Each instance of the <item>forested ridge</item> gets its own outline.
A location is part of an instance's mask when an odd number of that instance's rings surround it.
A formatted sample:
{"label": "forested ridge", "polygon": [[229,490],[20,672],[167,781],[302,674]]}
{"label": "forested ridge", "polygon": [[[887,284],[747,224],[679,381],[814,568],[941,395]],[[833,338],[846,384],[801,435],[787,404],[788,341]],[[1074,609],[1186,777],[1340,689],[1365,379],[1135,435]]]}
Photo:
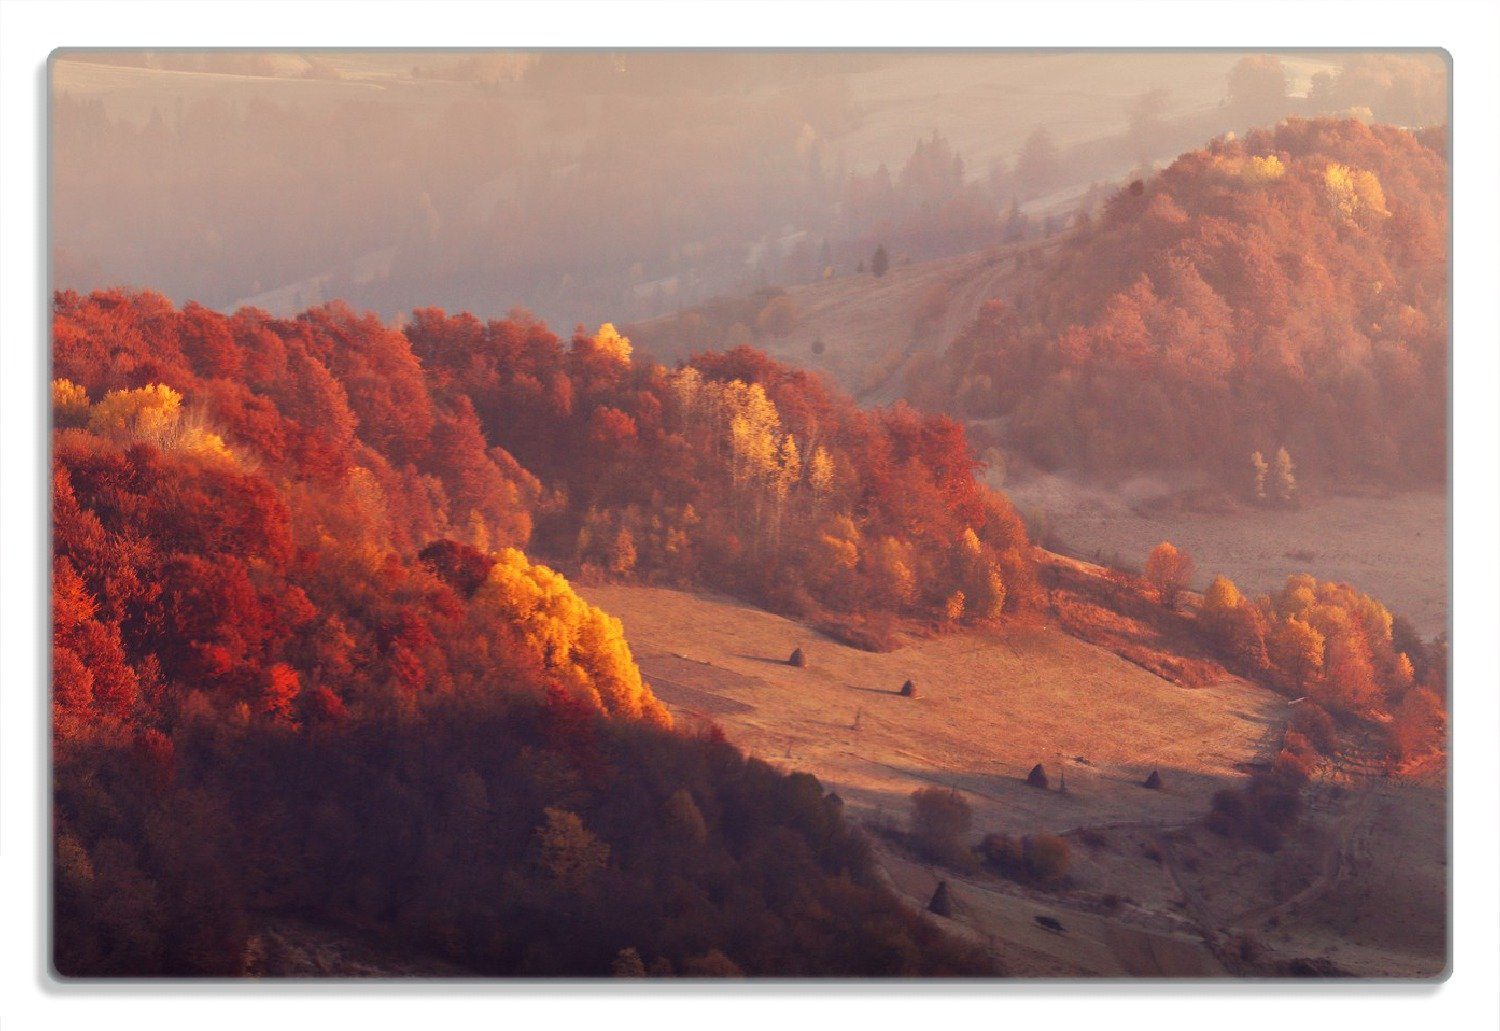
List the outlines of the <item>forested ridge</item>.
{"label": "forested ridge", "polygon": [[274,915],[344,926],[483,974],[932,975],[994,972],[985,954],[950,941],[874,886],[867,849],[814,777],[781,774],[710,733],[678,731],[635,665],[618,620],[584,602],[534,548],[619,576],[705,583],[852,627],[873,616],[941,626],[998,619],[1032,590],[1026,536],[1006,503],[974,483],[974,464],[956,424],[904,410],[866,414],[809,379],[748,352],[703,356],[679,371],[638,364],[610,326],[563,342],[526,316],[490,323],[422,311],[404,332],[335,304],[283,321],[252,310],[226,316],[145,293],[57,294],[53,328],[53,697],[55,776],[55,964],[64,975],[242,974],[260,921]]}
{"label": "forested ridge", "polygon": [[939,375],[916,393],[924,405],[957,409],[968,417],[1003,417],[1005,443],[1045,466],[1098,470],[1195,466],[1237,484],[1248,482],[1251,453],[1287,450],[1304,470],[1329,479],[1406,486],[1440,481],[1446,476],[1448,403],[1448,129],[1411,130],[1350,119],[1289,119],[1271,128],[1223,137],[1116,193],[1099,217],[1062,246],[1035,289],[1007,305],[993,301],[950,349]]}

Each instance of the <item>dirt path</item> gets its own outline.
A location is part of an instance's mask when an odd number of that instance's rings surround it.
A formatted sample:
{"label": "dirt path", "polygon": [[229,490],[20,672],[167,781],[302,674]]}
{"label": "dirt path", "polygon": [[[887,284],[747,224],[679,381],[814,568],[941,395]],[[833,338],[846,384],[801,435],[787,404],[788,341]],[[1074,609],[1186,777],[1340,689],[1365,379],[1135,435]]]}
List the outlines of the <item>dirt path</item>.
{"label": "dirt path", "polygon": [[[967,329],[985,303],[993,299],[1007,299],[1016,292],[1021,275],[1020,264],[1023,257],[1034,267],[1040,265],[1071,236],[1071,231],[1041,240],[1033,240],[1005,245],[985,253],[965,256],[970,263],[963,271],[935,278],[932,285],[942,285],[949,293],[937,326],[922,333],[912,332],[910,342],[897,361],[879,372],[875,378],[854,390],[855,399],[864,407],[889,405],[908,395],[910,375],[925,362],[942,356],[954,340]],[[911,312],[922,299],[914,290],[903,315],[909,321]]]}
{"label": "dirt path", "polygon": [[1368,773],[1355,771],[1352,766],[1363,763],[1363,758],[1347,758],[1339,756],[1329,777],[1329,785],[1337,785],[1353,791],[1354,798],[1347,803],[1320,855],[1318,875],[1304,888],[1286,900],[1252,907],[1232,918],[1229,923],[1232,928],[1241,929],[1264,926],[1272,920],[1278,921],[1324,897],[1349,874],[1357,856],[1368,850],[1363,847],[1372,830],[1372,809],[1379,790],[1379,781]]}

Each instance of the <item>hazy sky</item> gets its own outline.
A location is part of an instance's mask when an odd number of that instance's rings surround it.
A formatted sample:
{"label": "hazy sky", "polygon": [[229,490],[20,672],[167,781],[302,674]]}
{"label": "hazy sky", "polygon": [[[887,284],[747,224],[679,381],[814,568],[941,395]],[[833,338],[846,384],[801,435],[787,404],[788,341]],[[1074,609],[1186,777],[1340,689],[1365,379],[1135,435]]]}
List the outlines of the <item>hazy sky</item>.
{"label": "hazy sky", "polygon": [[[806,278],[868,244],[885,224],[851,221],[851,182],[886,167],[897,187],[916,142],[938,132],[962,161],[962,180],[986,191],[982,201],[997,207],[1014,198],[1009,174],[1029,136],[1044,128],[1059,156],[1047,190],[1019,198],[1035,210],[1073,206],[1090,184],[1124,177],[1143,162],[1164,161],[1222,131],[1307,111],[1315,74],[1336,75],[1348,56],[1282,55],[1283,95],[1254,105],[1227,103],[1238,53],[1048,52],[426,52],[64,52],[53,64],[53,234],[55,286],[81,288],[125,283],[226,309],[249,302],[283,314],[338,296],[390,316],[425,303],[495,315],[525,305],[555,324],[644,317],[723,293]],[[1368,79],[1428,92],[1442,65],[1405,58]]]}

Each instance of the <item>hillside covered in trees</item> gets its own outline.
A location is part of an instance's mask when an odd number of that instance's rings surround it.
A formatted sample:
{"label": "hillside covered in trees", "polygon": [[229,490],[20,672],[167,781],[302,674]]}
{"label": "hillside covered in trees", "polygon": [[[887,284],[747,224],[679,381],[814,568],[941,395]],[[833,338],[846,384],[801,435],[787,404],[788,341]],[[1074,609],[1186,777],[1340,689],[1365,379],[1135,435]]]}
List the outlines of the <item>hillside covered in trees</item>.
{"label": "hillside covered in trees", "polygon": [[1025,539],[1007,505],[978,487],[960,429],[907,411],[869,414],[750,352],[704,357],[681,371],[633,365],[627,342],[607,328],[564,344],[527,318],[488,324],[423,312],[405,334],[336,305],[280,321],[250,310],[228,317],[147,294],[63,294],[54,302],[53,626],[57,968],[66,975],[239,974],[250,968],[257,922],[281,916],[358,930],[482,974],[972,974],[992,971],[984,955],[948,941],[874,885],[867,851],[813,777],[781,775],[714,736],[678,732],[637,669],[618,620],[582,601],[563,577],[522,549],[548,548],[623,576],[662,575],[758,595],[800,563],[809,581],[782,603],[842,614],[990,620],[1026,592]]}
{"label": "hillside covered in trees", "polygon": [[579,332],[566,347],[541,325],[524,319],[485,322],[421,309],[406,330],[416,354],[438,384],[467,398],[485,436],[536,475],[543,489],[534,527],[537,548],[612,575],[725,590],[859,641],[880,642],[897,623],[936,625],[991,622],[1030,603],[1036,591],[1025,530],[1008,502],[976,481],[977,463],[958,424],[945,416],[923,416],[906,406],[865,412],[809,374],[783,366],[748,348],[698,355],[679,370],[631,360],[629,342],[607,325],[594,336]]}
{"label": "hillside covered in trees", "polygon": [[1036,287],[1010,304],[991,302],[950,349],[939,374],[914,388],[922,403],[977,418],[1001,417],[1005,442],[1044,466],[1090,469],[1199,467],[1239,486],[1251,477],[1250,455],[1286,449],[1301,469],[1330,479],[1404,485],[1442,481],[1447,465],[1449,293],[1447,129],[1410,130],[1349,119],[1289,119],[1270,129],[1224,137],[1116,193],[1097,220],[1064,245]]}

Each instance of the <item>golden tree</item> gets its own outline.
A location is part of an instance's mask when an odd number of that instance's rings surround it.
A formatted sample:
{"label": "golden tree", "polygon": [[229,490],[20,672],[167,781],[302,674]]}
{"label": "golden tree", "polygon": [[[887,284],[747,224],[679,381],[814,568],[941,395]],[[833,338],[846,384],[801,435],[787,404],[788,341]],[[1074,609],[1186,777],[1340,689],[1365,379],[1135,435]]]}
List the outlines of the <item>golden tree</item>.
{"label": "golden tree", "polygon": [[820,503],[824,502],[831,496],[834,485],[834,463],[826,450],[819,445],[814,450],[809,463],[808,480],[815,499]]}
{"label": "golden tree", "polygon": [[1185,588],[1193,573],[1194,565],[1192,558],[1185,550],[1180,550],[1168,541],[1162,541],[1149,553],[1143,574],[1156,591],[1162,604],[1169,607],[1175,605],[1178,594]]}
{"label": "golden tree", "polygon": [[51,402],[55,421],[58,426],[79,426],[87,422],[90,409],[90,402],[86,389],[66,379],[54,379],[51,384]]}
{"label": "golden tree", "polygon": [[179,393],[166,385],[153,383],[139,389],[110,391],[90,412],[89,425],[94,432],[106,435],[129,435],[142,439],[160,442],[175,425],[180,415],[182,398]]}
{"label": "golden tree", "polygon": [[1251,463],[1254,477],[1253,484],[1253,490],[1255,499],[1263,502],[1268,500],[1267,487],[1269,471],[1269,466],[1261,452],[1257,450],[1251,454]]}
{"label": "golden tree", "polygon": [[[571,692],[586,697],[608,715],[640,718],[668,727],[672,718],[644,682],[632,656],[619,620],[581,599],[562,576],[544,565],[533,564],[515,548],[502,550],[485,583],[476,591],[472,610],[481,631],[499,632],[513,627],[545,667]],[[496,638],[494,647],[503,647],[503,642]]]}
{"label": "golden tree", "polygon": [[630,361],[633,350],[630,340],[619,334],[614,325],[607,322],[601,325],[598,331],[588,342],[588,350],[593,354],[608,358],[627,365]]}
{"label": "golden tree", "polygon": [[1292,460],[1287,450],[1283,447],[1278,450],[1273,460],[1270,478],[1270,491],[1272,496],[1279,504],[1290,504],[1296,499],[1298,491]]}

